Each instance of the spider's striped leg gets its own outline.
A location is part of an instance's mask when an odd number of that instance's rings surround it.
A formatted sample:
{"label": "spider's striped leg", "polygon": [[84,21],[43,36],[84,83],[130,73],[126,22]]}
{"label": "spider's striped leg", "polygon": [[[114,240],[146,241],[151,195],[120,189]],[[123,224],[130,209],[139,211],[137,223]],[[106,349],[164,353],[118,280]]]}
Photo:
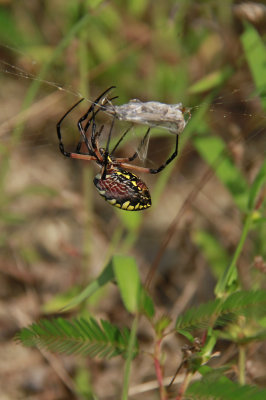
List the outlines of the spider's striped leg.
{"label": "spider's striped leg", "polygon": [[177,157],[178,153],[178,143],[179,137],[180,136],[176,135],[176,142],[175,149],[171,156],[166,160],[166,162],[156,169],[151,169],[150,167],[149,172],[152,174],[156,174],[160,172],[172,161]]}

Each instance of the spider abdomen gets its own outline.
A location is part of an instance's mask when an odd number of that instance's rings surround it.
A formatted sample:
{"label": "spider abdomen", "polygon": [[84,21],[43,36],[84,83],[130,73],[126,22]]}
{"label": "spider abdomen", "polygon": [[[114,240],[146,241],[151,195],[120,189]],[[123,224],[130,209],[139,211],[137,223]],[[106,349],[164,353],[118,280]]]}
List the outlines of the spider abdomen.
{"label": "spider abdomen", "polygon": [[99,193],[109,204],[128,211],[137,211],[149,208],[151,205],[151,199],[149,191],[145,183],[135,175],[129,171],[118,168],[113,168],[108,170],[107,171],[105,179],[101,179],[101,174],[97,174],[94,179],[94,183]]}

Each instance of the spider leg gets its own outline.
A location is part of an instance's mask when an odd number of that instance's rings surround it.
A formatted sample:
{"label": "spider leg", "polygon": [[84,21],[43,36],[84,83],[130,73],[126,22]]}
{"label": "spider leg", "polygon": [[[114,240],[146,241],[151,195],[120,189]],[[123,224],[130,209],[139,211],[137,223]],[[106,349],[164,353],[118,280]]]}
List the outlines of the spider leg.
{"label": "spider leg", "polygon": [[[89,128],[91,124],[92,121],[95,126],[95,117],[97,113],[101,110],[101,105],[99,105],[100,100],[111,90],[116,87],[115,86],[111,86],[100,95],[92,104],[87,111],[78,121],[77,125],[80,133],[85,143],[88,150],[89,154],[93,154],[93,151],[91,147],[88,139],[86,135],[87,131]],[[87,122],[84,128],[83,129],[82,122],[87,119],[90,113],[92,113],[92,115]],[[95,107],[95,106],[99,106],[99,110],[94,111]],[[95,132],[96,128],[94,126],[93,132]],[[77,145],[80,149],[81,145],[81,144]]]}
{"label": "spider leg", "polygon": [[[91,144],[92,148],[94,151],[98,149],[99,148],[98,143],[98,138],[103,129],[103,124],[101,127],[99,131],[97,131],[97,128],[95,118],[96,113],[97,115],[98,109],[95,114],[93,110],[93,114],[90,120],[90,124],[92,121],[91,136]],[[87,125],[86,124],[85,130],[86,128],[88,129]],[[84,131],[86,132],[86,130]]]}
{"label": "spider leg", "polygon": [[78,159],[86,161],[98,161],[98,158],[97,157],[82,153],[76,153],[72,152],[74,153],[69,153],[69,156],[68,157],[76,159]]}
{"label": "spider leg", "polygon": [[[92,145],[94,152],[94,153],[99,161],[102,163],[103,162],[103,158],[101,153],[99,149],[99,145],[98,140],[103,130],[104,126],[103,124],[100,129],[93,134],[93,138]],[[95,128],[96,130],[96,126],[95,124]]]}
{"label": "spider leg", "polygon": [[132,126],[128,128],[123,134],[117,142],[110,153],[112,155],[119,145],[130,130],[132,127]]}
{"label": "spider leg", "polygon": [[57,130],[57,134],[59,142],[59,148],[62,154],[67,157],[70,157],[70,153],[66,151],[65,152],[64,145],[62,140],[61,129],[61,125],[63,121],[70,112],[80,103],[85,99],[81,99],[73,105],[63,116],[59,121],[57,124],[56,128]]}
{"label": "spider leg", "polygon": [[[143,138],[142,139],[137,151],[131,156],[127,158],[119,158],[115,159],[120,163],[121,162],[130,162],[134,160],[138,155],[141,149],[144,144],[147,137],[149,133],[151,128],[148,128]],[[121,141],[131,128],[131,126],[123,135],[118,142],[111,153],[111,155],[116,148],[117,148]]]}
{"label": "spider leg", "polygon": [[107,89],[99,96],[96,99],[85,114],[81,117],[79,121],[82,122],[87,119],[88,115],[93,111],[96,105],[99,105],[99,101],[111,90],[115,88],[115,86],[112,86]]}
{"label": "spider leg", "polygon": [[104,153],[103,162],[102,179],[105,179],[106,177],[107,166],[110,159],[109,154],[109,146],[110,144],[111,134],[114,126],[115,116],[112,120],[112,121],[109,132],[105,149]]}
{"label": "spider leg", "polygon": [[141,173],[145,173],[156,174],[160,172],[177,156],[178,152],[178,134],[176,137],[176,144],[175,149],[171,156],[166,160],[166,162],[156,169],[142,167],[129,164],[128,164],[122,159],[117,159],[117,161],[122,168],[133,170]]}
{"label": "spider leg", "polygon": [[80,139],[77,145],[76,149],[76,153],[80,153],[80,151],[83,141]]}
{"label": "spider leg", "polygon": [[[112,86],[103,92],[95,101],[90,107],[86,113],[79,119],[78,123],[78,127],[81,137],[77,145],[75,152],[69,152],[65,150],[62,137],[61,130],[61,125],[63,121],[66,117],[84,98],[75,103],[63,116],[59,121],[56,126],[59,143],[59,148],[62,154],[67,157],[89,161],[97,161],[104,166],[104,172],[106,175],[106,170],[108,163],[110,159],[108,154],[108,150],[113,123],[110,130],[108,139],[107,144],[107,152],[106,150],[103,158],[98,145],[98,139],[102,132],[103,125],[98,132],[96,129],[95,115],[102,109],[104,109],[104,104],[110,99],[104,98],[102,104],[99,104],[100,100],[115,86]],[[91,122],[93,123],[92,130],[91,141],[91,145],[86,135],[86,133],[90,126]],[[82,153],[80,152],[83,141],[86,145],[89,153]],[[92,116],[86,124],[84,129],[82,125],[82,122],[87,119],[88,115],[92,112]],[[99,109],[95,112],[94,110],[95,106],[99,106]],[[113,97],[112,100],[117,97]]]}
{"label": "spider leg", "polygon": [[[78,127],[80,127],[83,121],[85,121],[88,117],[90,113],[94,111],[95,106],[99,105],[99,101],[111,90],[115,88],[115,86],[111,86],[100,95],[92,104],[84,115],[79,119],[78,123]],[[90,125],[91,121],[93,117],[91,118],[90,118],[85,127],[84,130],[86,132]],[[95,115],[96,115],[101,108],[98,108],[100,109],[96,111]]]}
{"label": "spider leg", "polygon": [[149,172],[152,174],[156,174],[160,172],[172,161],[177,157],[178,153],[178,143],[179,137],[180,136],[176,135],[176,140],[175,149],[171,156],[166,160],[166,162],[156,169],[151,169],[150,167]]}
{"label": "spider leg", "polygon": [[119,163],[119,167],[125,168],[127,170],[131,170],[142,173],[150,173],[150,168],[143,167],[126,163],[127,162],[119,162],[118,160],[120,159],[117,159],[117,162]]}
{"label": "spider leg", "polygon": [[82,101],[85,99],[81,99],[70,108],[64,115],[57,124],[57,133],[59,141],[59,148],[62,154],[67,157],[71,158],[80,159],[88,161],[95,160],[99,160],[92,154],[88,154],[80,153],[80,150],[82,142],[80,140],[77,146],[76,152],[69,152],[65,151],[64,145],[62,139],[61,130],[61,126],[62,122],[67,115]]}
{"label": "spider leg", "polygon": [[[94,107],[93,110],[90,111],[91,112],[93,111],[94,113],[94,118],[98,113],[98,112],[102,110],[105,111],[106,109],[105,104],[108,102],[110,102],[115,99],[119,97],[117,96],[115,96],[110,99],[106,98],[105,98],[102,100],[106,103],[100,105],[96,103],[97,99],[94,103],[95,103],[94,106],[98,105],[100,107],[94,112]],[[87,122],[84,128],[84,131],[87,132],[87,130],[88,130],[93,118],[93,115]],[[109,89],[115,88],[114,87],[114,86],[110,88]]]}

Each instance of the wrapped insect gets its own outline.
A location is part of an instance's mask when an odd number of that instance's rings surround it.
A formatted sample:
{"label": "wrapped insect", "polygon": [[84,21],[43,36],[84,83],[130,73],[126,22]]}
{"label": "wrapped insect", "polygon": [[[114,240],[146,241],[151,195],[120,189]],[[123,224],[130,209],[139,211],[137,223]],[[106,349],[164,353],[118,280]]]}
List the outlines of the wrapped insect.
{"label": "wrapped insect", "polygon": [[158,127],[163,128],[176,135],[179,135],[184,129],[191,115],[190,113],[190,109],[182,106],[182,103],[172,104],[167,104],[155,101],[143,102],[137,99],[131,99],[128,103],[121,105],[114,105],[107,99],[105,99],[105,103],[102,107],[107,113],[113,115],[116,119],[133,123],[147,125],[151,127]]}

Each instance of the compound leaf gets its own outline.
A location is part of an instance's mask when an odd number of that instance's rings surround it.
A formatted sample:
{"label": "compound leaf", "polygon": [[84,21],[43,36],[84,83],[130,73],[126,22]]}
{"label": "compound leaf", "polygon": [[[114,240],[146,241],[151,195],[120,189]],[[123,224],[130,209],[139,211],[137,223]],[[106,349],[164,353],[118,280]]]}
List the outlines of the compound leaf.
{"label": "compound leaf", "polygon": [[[23,329],[16,335],[15,339],[24,345],[30,347],[35,346],[59,353],[87,355],[91,357],[106,358],[110,358],[119,355],[126,355],[129,341],[129,332],[125,327],[122,331],[114,325],[106,321],[101,320],[99,324],[92,316],[88,319],[81,318],[70,321],[60,318],[49,320],[44,319]],[[134,345],[134,356],[138,353],[137,342]]]}

